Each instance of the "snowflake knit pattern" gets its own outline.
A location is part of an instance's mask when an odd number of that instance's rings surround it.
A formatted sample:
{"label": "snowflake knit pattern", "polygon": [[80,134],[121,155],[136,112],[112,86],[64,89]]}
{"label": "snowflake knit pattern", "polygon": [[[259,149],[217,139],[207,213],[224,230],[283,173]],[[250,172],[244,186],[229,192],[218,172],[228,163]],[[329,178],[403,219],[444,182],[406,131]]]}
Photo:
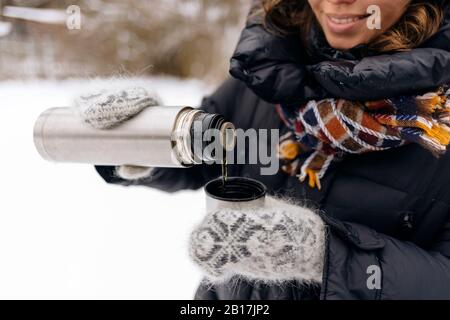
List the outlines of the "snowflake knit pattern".
{"label": "snowflake knit pattern", "polygon": [[290,280],[297,280],[307,283],[321,283],[323,266],[325,239],[325,226],[319,215],[310,209],[293,205],[277,199],[268,197],[266,206],[262,208],[222,209],[208,213],[202,223],[192,232],[190,240],[190,255],[194,262],[205,272],[207,280],[213,283],[225,282],[235,276],[271,283],[279,283]]}

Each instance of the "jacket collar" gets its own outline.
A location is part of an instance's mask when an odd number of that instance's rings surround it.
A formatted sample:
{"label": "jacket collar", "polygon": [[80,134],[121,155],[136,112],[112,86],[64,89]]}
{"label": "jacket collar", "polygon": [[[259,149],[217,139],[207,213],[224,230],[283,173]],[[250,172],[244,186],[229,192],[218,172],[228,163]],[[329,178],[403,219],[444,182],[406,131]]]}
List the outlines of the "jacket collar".
{"label": "jacket collar", "polygon": [[370,56],[376,55],[376,52],[372,51],[366,44],[362,44],[345,51],[338,50],[331,47],[328,43],[323,32],[315,22],[312,26],[310,34],[310,43],[309,43],[311,52],[310,56],[313,63],[317,63],[323,61],[354,60],[360,60],[365,57]]}

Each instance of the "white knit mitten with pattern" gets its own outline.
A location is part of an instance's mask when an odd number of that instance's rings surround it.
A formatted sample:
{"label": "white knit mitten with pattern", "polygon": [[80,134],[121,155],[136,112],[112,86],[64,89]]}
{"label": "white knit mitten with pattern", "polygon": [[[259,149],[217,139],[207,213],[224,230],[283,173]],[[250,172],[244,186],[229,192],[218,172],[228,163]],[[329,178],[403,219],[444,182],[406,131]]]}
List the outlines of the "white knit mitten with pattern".
{"label": "white knit mitten with pattern", "polygon": [[[144,109],[151,106],[162,105],[161,100],[154,94],[150,94],[146,89],[139,87],[132,87],[123,89],[104,89],[84,94],[75,99],[74,105],[78,110],[83,120],[94,128],[102,130],[112,128],[117,126],[136,115]],[[134,180],[148,177],[151,175],[153,168],[126,165],[116,167],[115,173],[120,177],[127,180]]]}
{"label": "white knit mitten with pattern", "polygon": [[308,283],[321,283],[324,260],[325,242],[325,225],[320,216],[311,209],[290,204],[282,200],[268,197],[264,208],[222,209],[217,211],[209,212],[200,225],[195,228],[191,235],[189,249],[191,258],[204,272],[208,280],[214,283],[227,281],[234,276],[238,276],[252,280],[258,280],[277,283],[290,280],[296,280]]}

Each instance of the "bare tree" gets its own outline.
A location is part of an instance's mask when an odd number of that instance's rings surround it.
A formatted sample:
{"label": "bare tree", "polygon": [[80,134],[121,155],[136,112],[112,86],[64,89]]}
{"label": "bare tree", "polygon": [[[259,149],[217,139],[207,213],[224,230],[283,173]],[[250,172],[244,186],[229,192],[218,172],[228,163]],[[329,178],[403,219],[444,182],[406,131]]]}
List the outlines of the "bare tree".
{"label": "bare tree", "polygon": [[[74,4],[80,7],[82,14],[81,30],[67,30],[64,26],[49,28],[35,24],[15,25],[15,30],[25,28],[26,32],[18,36],[18,32],[14,35],[16,41],[28,47],[30,42],[35,42],[34,59],[48,63],[52,60],[41,55],[52,53],[55,59],[54,64],[59,66],[58,71],[51,74],[60,76],[89,75],[105,75],[126,70],[134,74],[169,74],[184,77],[206,77],[214,79],[221,78],[226,71],[229,56],[234,48],[248,5],[248,0],[154,0],[150,1],[134,0],[64,0],[60,1],[28,0],[11,0],[16,4],[21,3],[26,5],[43,8],[64,8]],[[4,56],[3,46],[0,38],[0,56]],[[6,73],[0,65],[0,77]],[[42,46],[53,46],[50,51]]]}

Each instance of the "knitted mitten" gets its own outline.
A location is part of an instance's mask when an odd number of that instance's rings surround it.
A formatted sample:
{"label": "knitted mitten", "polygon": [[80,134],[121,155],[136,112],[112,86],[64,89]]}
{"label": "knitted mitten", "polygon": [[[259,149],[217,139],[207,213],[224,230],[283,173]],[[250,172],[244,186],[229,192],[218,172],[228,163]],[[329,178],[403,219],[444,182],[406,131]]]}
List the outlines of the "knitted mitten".
{"label": "knitted mitten", "polygon": [[325,226],[320,216],[310,209],[289,204],[280,200],[268,197],[266,206],[262,208],[226,209],[210,212],[199,226],[195,228],[191,235],[189,248],[191,258],[206,274],[207,279],[212,282],[224,282],[234,276],[239,276],[252,280],[259,280],[267,282],[280,282],[290,280],[321,283],[323,266],[325,239]]}
{"label": "knitted mitten", "polygon": [[115,173],[116,175],[121,178],[127,180],[135,180],[150,177],[152,174],[155,168],[153,167],[131,166],[133,165],[122,165],[117,167],[116,166]]}
{"label": "knitted mitten", "polygon": [[152,106],[161,105],[159,98],[148,93],[144,88],[136,87],[126,89],[110,90],[103,90],[80,96],[75,101],[75,105],[79,110],[84,121],[88,123],[95,128],[100,129],[108,129],[118,125],[123,122],[131,118],[147,107]]}
{"label": "knitted mitten", "polygon": [[[84,121],[97,129],[108,129],[116,126],[131,118],[147,107],[159,105],[163,105],[160,100],[156,95],[151,95],[144,88],[136,87],[132,87],[126,89],[102,90],[83,95],[77,98],[74,103]],[[117,176],[127,180],[133,180],[148,177],[151,175],[153,168],[136,166],[123,165],[116,168],[115,172]]]}

